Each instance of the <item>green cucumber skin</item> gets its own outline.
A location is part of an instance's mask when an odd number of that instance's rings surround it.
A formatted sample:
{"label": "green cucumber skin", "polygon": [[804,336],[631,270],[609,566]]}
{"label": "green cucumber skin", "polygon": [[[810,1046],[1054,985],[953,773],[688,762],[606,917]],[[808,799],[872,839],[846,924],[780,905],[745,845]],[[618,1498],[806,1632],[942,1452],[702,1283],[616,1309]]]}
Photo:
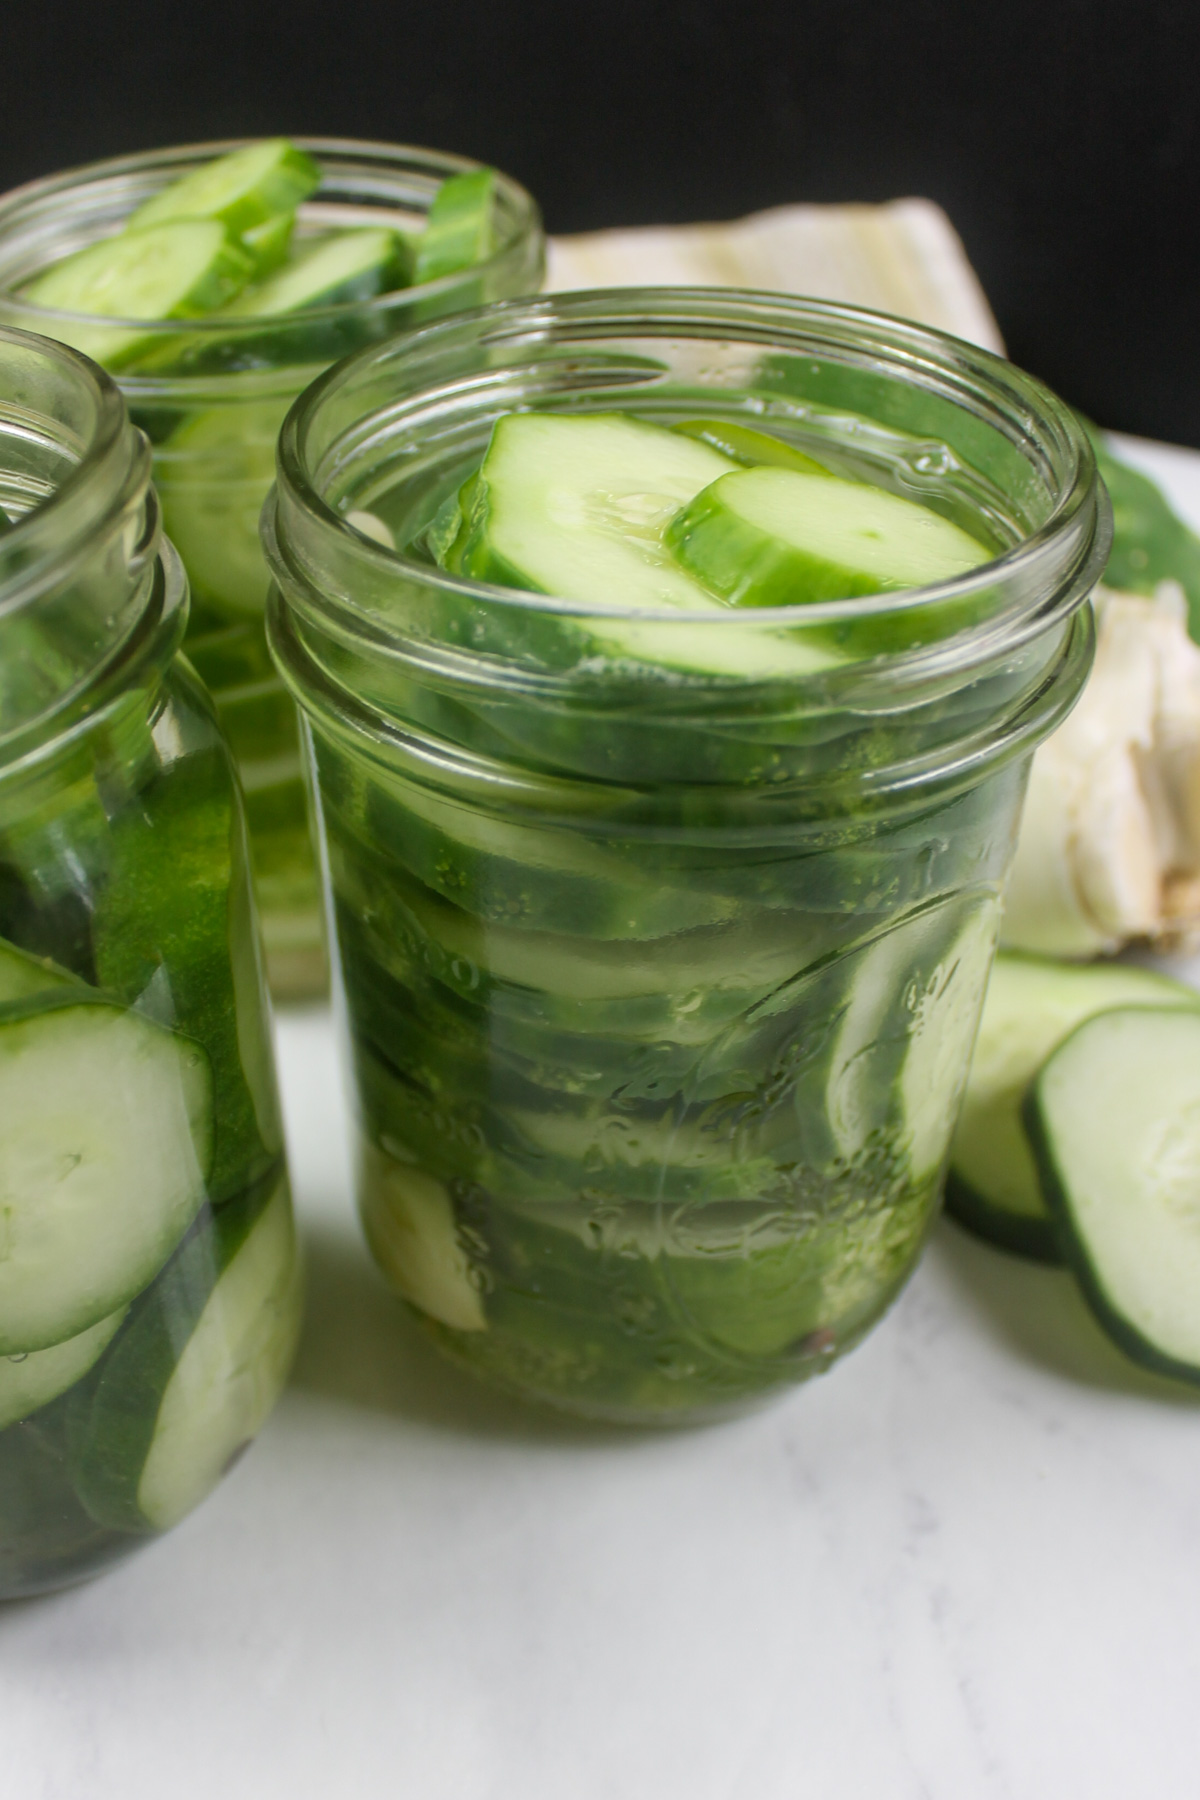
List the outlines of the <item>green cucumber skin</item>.
{"label": "green cucumber skin", "polygon": [[445,180],[434,197],[423,232],[414,240],[413,281],[417,284],[426,284],[475,265],[489,255],[493,246],[492,214],[496,172],[490,168],[480,168]]}
{"label": "green cucumber skin", "polygon": [[982,1241],[1015,1255],[1050,1266],[1062,1266],[1064,1258],[1055,1227],[1049,1219],[1041,1220],[1029,1215],[1017,1215],[989,1202],[958,1175],[952,1165],[947,1176],[945,1190],[945,1210],[955,1221]]}
{"label": "green cucumber skin", "polygon": [[[136,232],[163,221],[179,218],[205,217],[219,219],[235,235],[259,227],[279,213],[289,212],[316,190],[322,178],[319,166],[310,156],[283,137],[254,143],[215,159],[160,189],[127,219],[126,232]],[[237,182],[236,176],[248,163],[258,169],[257,180]],[[224,197],[217,193],[215,205],[213,191],[223,178],[227,186]],[[207,201],[201,197],[201,189],[207,190]]]}
{"label": "green cucumber skin", "polygon": [[67,1430],[74,1488],[90,1517],[99,1525],[134,1534],[148,1535],[155,1529],[143,1518],[137,1503],[138,1484],[156,1431],[159,1407],[169,1379],[218,1282],[275,1194],[279,1171],[273,1170],[239,1201],[216,1210],[206,1208],[156,1280],[131,1309],[127,1319],[93,1373],[72,1391]]}
{"label": "green cucumber skin", "polygon": [[[100,981],[121,993],[143,995],[164,972],[174,1023],[207,1051],[213,1073],[216,1142],[208,1193],[216,1204],[238,1193],[274,1164],[283,1143],[268,1044],[261,1045],[253,1059],[242,1057],[238,1021],[261,1003],[261,994],[237,990],[231,962],[235,936],[252,930],[251,922],[238,920],[233,903],[246,880],[242,820],[223,748],[215,746],[207,756],[196,754],[168,770],[160,792],[146,795],[146,813],[130,813],[114,822],[112,872],[97,909],[94,929]],[[165,905],[163,895],[176,893],[176,904]]]}
{"label": "green cucumber skin", "polygon": [[748,467],[767,466],[790,468],[805,474],[826,475],[831,473],[823,465],[782,439],[739,423],[710,419],[689,419],[674,425],[670,429],[706,443],[734,461]]}
{"label": "green cucumber skin", "polygon": [[1151,1372],[1194,1386],[1200,1386],[1200,1367],[1167,1355],[1144,1336],[1112,1305],[1080,1234],[1076,1231],[1068,1196],[1068,1188],[1053,1147],[1052,1136],[1039,1103],[1038,1083],[1036,1079],[1023,1101],[1022,1118],[1038,1168],[1043,1195],[1053,1223],[1064,1260],[1073,1273],[1090,1308],[1105,1333],[1133,1361]]}

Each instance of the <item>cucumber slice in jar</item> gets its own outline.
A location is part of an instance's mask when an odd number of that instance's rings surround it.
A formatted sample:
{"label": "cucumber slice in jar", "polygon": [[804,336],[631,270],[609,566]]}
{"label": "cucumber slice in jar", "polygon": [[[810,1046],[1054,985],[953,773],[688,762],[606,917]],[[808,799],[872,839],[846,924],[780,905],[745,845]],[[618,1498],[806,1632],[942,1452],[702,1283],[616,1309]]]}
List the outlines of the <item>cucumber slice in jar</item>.
{"label": "cucumber slice in jar", "polygon": [[[762,466],[729,474],[699,493],[668,525],[664,541],[683,569],[731,604],[757,608],[813,603],[905,591],[948,581],[987,561],[989,552],[975,539],[931,509],[865,483]],[[864,649],[917,638],[922,630],[940,635],[964,621],[955,609],[936,620],[864,620],[861,625],[828,628]]]}
{"label": "cucumber slice in jar", "polygon": [[97,1523],[131,1531],[170,1529],[205,1496],[261,1427],[281,1391],[297,1342],[300,1311],[300,1268],[286,1178],[234,1206],[203,1215],[158,1280],[138,1302],[92,1383],[80,1389],[73,1405],[70,1432],[77,1492]]}
{"label": "cucumber slice in jar", "polygon": [[998,902],[990,896],[964,909],[961,901],[945,902],[899,922],[858,957],[830,1061],[825,1108],[839,1156],[851,1163],[880,1141],[890,1121],[897,1121],[912,1182],[921,1186],[933,1178],[941,1165],[959,1095],[965,1081],[998,926]]}
{"label": "cucumber slice in jar", "polygon": [[[244,287],[254,271],[251,257],[219,221],[187,218],[103,240],[57,262],[23,289],[22,297],[38,306],[100,319],[161,321],[199,317],[221,307]],[[147,345],[147,334],[135,330],[63,320],[55,322],[55,336],[112,368],[121,367]]]}
{"label": "cucumber slice in jar", "polygon": [[296,217],[293,212],[281,212],[241,234],[241,243],[254,262],[252,281],[258,282],[272,274],[286,262],[290,250]]}
{"label": "cucumber slice in jar", "polygon": [[1200,1384],[1200,1024],[1200,1010],[1129,1007],[1107,1011],[1085,1021],[1051,1054],[1026,1098],[1024,1114],[1046,1198],[1058,1225],[1062,1246],[1101,1325],[1134,1360],[1162,1373]]}
{"label": "cucumber slice in jar", "polygon": [[194,600],[228,622],[262,618],[269,581],[258,533],[259,514],[275,473],[275,442],[291,399],[246,401],[230,398],[225,404],[190,415],[156,451],[155,482],[162,502],[164,529],[185,562]]}
{"label": "cucumber slice in jar", "polygon": [[0,938],[0,1006],[28,999],[36,995],[59,992],[65,988],[84,986],[71,975],[46,958],[35,956]]}
{"label": "cucumber slice in jar", "polygon": [[124,1305],[148,1285],[203,1204],[212,1140],[212,1084],[202,1048],[121,1007],[98,999],[79,1002],[69,993],[0,1014],[0,1257],[0,1356],[40,1350],[77,1336]]}
{"label": "cucumber slice in jar", "polygon": [[495,170],[481,167],[443,181],[434,198],[423,230],[414,242],[413,281],[422,285],[486,260],[494,248],[494,208]]}
{"label": "cucumber slice in jar", "polygon": [[[839,661],[836,653],[791,634],[740,633],[727,622],[728,606],[678,565],[664,542],[667,528],[679,509],[736,465],[706,444],[621,414],[590,415],[506,414],[497,421],[478,476],[469,486],[470,510],[455,532],[443,521],[433,538],[447,568],[479,579],[597,607],[608,617],[590,616],[576,624],[532,612],[518,624],[533,646],[575,644],[576,653],[664,665],[704,674],[751,677],[787,672],[808,673]],[[709,613],[726,621],[712,632],[695,620],[686,629],[627,616],[648,610]]]}
{"label": "cucumber slice in jar", "polygon": [[1035,1159],[1022,1121],[1021,1108],[1030,1083],[1055,1048],[1088,1018],[1122,1007],[1197,1008],[1200,998],[1192,989],[1149,971],[1119,964],[1074,966],[1002,951],[993,965],[961,1113],[953,1141],[946,1194],[947,1210],[963,1225],[1002,1248],[1053,1264],[1062,1259],[1053,1224],[1044,1200]]}
{"label": "cucumber slice in jar", "polygon": [[671,426],[675,432],[704,442],[736,463],[748,466],[767,466],[788,468],[804,474],[823,476],[829,473],[822,464],[778,437],[735,422],[716,419],[690,419]]}
{"label": "cucumber slice in jar", "polygon": [[30,1416],[71,1388],[86,1375],[106,1349],[126,1316],[127,1308],[122,1308],[109,1317],[101,1320],[79,1335],[45,1349],[9,1356],[0,1356],[0,1431]]}
{"label": "cucumber slice in jar", "polygon": [[125,231],[135,233],[168,221],[208,219],[219,221],[237,235],[253,229],[277,214],[291,211],[320,186],[321,172],[314,160],[284,137],[259,141],[214,159],[163,187],[129,217]]}
{"label": "cucumber slice in jar", "polygon": [[364,1140],[360,1147],[360,1176],[358,1187],[363,1203],[363,1225],[371,1251],[398,1292],[419,1310],[457,1331],[475,1331],[487,1329],[481,1292],[472,1280],[470,1262],[458,1238],[453,1203],[445,1184],[415,1166],[398,1161]]}
{"label": "cucumber slice in jar", "polygon": [[93,931],[98,978],[197,1041],[207,1055],[214,1099],[208,1196],[217,1206],[246,1189],[273,1166],[282,1146],[270,1043],[263,1037],[260,980],[247,898],[242,818],[230,782],[223,746],[166,766],[139,806],[123,809],[112,825],[110,875],[96,902]]}
{"label": "cucumber slice in jar", "polygon": [[366,300],[407,285],[411,265],[404,241],[397,232],[380,226],[341,231],[305,247],[267,279],[241,295],[226,308],[223,316],[234,318],[263,317]]}

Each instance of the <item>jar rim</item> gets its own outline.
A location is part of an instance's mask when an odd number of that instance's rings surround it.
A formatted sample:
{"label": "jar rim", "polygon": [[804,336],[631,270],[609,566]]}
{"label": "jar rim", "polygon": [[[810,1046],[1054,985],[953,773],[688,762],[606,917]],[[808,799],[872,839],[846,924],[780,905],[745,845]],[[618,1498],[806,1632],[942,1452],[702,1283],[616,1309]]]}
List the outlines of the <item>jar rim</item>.
{"label": "jar rim", "polygon": [[[993,658],[1064,622],[1092,591],[1106,562],[1111,523],[1088,437],[1072,411],[1041,382],[992,352],[926,326],[844,303],[738,289],[644,288],[592,290],[509,301],[436,321],[344,358],[310,385],[287,413],[277,448],[277,480],[263,520],[269,549],[278,566],[287,561],[287,513],[294,509],[352,561],[484,606],[582,619],[621,616],[683,629],[765,633],[895,615],[1005,587],[1013,591],[1012,601],[937,643],[844,666],[859,672],[884,664],[893,680],[900,669],[917,682]],[[877,369],[889,360],[898,368],[925,370],[988,392],[1011,433],[1021,432],[1056,467],[1058,492],[1047,518],[1023,540],[954,580],[892,594],[768,608],[697,611],[606,607],[457,576],[364,537],[325,500],[308,452],[309,439],[323,410],[341,401],[356,384],[395,367],[397,387],[414,398],[435,396],[439,388],[419,388],[419,369],[446,357],[455,346],[501,353],[505,344],[570,338],[573,331],[600,344],[606,336],[733,338],[781,350],[806,339],[873,355]],[[366,619],[350,597],[320,594],[321,609],[338,613],[348,634],[367,629],[376,643],[405,636],[375,610]],[[338,438],[377,441],[378,411],[364,414]],[[1063,551],[1073,536],[1079,544],[1073,564]],[[778,679],[795,685],[796,675],[782,671]]]}
{"label": "jar rim", "polygon": [[26,654],[26,620],[54,643],[71,617],[80,627],[67,630],[66,649],[55,662],[53,678],[30,689],[27,702],[0,716],[0,762],[6,774],[29,748],[61,734],[150,659],[163,664],[180,640],[187,611],[187,587],[178,558],[162,536],[158,501],[150,482],[150,449],[143,433],[131,424],[120,389],[104,371],[76,350],[56,341],[0,324],[0,418],[18,438],[42,443],[52,458],[63,457],[70,465],[0,536],[0,659],[19,667]]}
{"label": "jar rim", "polygon": [[[261,139],[241,137],[165,147],[79,165],[30,181],[0,196],[0,241],[24,217],[93,189],[99,193],[120,178],[159,168],[182,174],[187,167],[246,147]],[[487,166],[459,154],[422,147],[348,138],[296,136],[288,141],[335,169],[375,163],[397,178],[405,169],[418,178],[439,180]],[[213,314],[180,320],[129,319],[50,308],[22,300],[16,287],[0,286],[0,315],[9,310],[31,326],[44,324],[50,336],[57,323],[131,329],[168,342],[179,335],[229,335],[230,320]],[[477,280],[498,268],[518,245],[541,231],[541,216],[536,201],[516,179],[496,169],[502,217],[508,224],[508,232],[489,257],[471,267],[470,275]],[[387,312],[401,294],[407,303],[452,293],[467,272],[457,271],[429,282],[362,300],[343,301],[331,306],[305,309],[305,323],[320,324],[352,316],[369,318]],[[258,332],[269,331],[273,320],[269,316],[251,321]],[[295,315],[278,315],[291,325]]]}
{"label": "jar rim", "polygon": [[[148,485],[150,456],[143,434],[131,424],[123,397],[114,380],[89,358],[62,342],[0,323],[0,345],[58,368],[93,403],[96,426],[85,443],[77,440],[78,458],[54,490],[14,521],[0,538],[0,620],[27,604],[46,577],[46,563],[60,563],[105,513],[119,509]],[[64,532],[62,523],[73,515],[78,523]],[[7,398],[0,392],[0,407]]]}

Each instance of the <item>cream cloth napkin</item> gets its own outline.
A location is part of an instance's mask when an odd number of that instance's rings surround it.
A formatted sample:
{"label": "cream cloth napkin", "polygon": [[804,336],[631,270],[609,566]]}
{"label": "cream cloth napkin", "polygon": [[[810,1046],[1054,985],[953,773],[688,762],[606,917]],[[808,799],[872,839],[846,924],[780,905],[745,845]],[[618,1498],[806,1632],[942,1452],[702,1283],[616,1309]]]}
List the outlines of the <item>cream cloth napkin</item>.
{"label": "cream cloth napkin", "polygon": [[878,205],[788,205],[726,223],[617,229],[550,239],[546,291],[629,285],[687,285],[757,288],[855,303],[917,320],[1003,353],[1001,334],[962,244],[944,212],[927,199],[909,198]]}

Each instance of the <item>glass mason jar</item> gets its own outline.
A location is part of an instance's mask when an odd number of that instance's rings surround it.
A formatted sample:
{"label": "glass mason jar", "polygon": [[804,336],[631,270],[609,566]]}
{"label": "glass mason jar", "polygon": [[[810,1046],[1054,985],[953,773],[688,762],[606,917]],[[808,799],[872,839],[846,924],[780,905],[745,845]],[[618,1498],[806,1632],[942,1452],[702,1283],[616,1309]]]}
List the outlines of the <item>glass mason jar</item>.
{"label": "glass mason jar", "polygon": [[[301,708],[315,771],[360,1139],[358,1190],[367,1235],[381,1266],[451,1356],[508,1388],[583,1413],[635,1422],[718,1414],[826,1368],[879,1318],[914,1265],[935,1206],[977,1022],[1031,752],[1073,703],[1091,661],[1090,591],[1103,565],[1110,526],[1088,446],[1069,411],[1032,378],[964,342],[856,309],[767,295],[636,289],[510,304],[427,328],[329,371],[288,415],[263,528],[274,575],[267,633]],[[346,520],[368,511],[405,547],[480,461],[496,416],[514,408],[743,422],[945,512],[996,548],[995,560],[934,589],[813,606],[630,614],[467,580],[370,539]]]}
{"label": "glass mason jar", "polygon": [[[294,709],[265,652],[262,618],[267,579],[258,538],[258,514],[273,476],[275,438],[289,405],[323,367],[350,350],[431,317],[536,290],[542,274],[543,242],[537,206],[516,182],[501,176],[496,189],[497,248],[487,262],[430,283],[367,300],[229,325],[216,317],[136,325],[137,356],[129,357],[129,323],[89,320],[21,302],[17,290],[48,264],[115,230],[149,194],[238,144],[225,142],[176,148],[106,161],[39,180],[0,198],[0,321],[68,340],[116,372],[134,419],[150,437],[166,531],[184,559],[192,595],[187,650],[210,690],[242,778],[269,981],[277,998],[322,992],[327,977],[319,898]],[[409,229],[421,222],[442,179],[475,166],[461,158],[420,149],[337,140],[301,139],[325,173],[321,188],[298,212],[300,237],[335,227],[385,223]]]}
{"label": "glass mason jar", "polygon": [[239,790],[209,699],[178,650],[186,622],[187,579],[161,531],[147,445],[111,381],[72,349],[0,328],[0,1598],[79,1580],[172,1525],[203,1497],[257,1430],[282,1388],[299,1322],[299,1275]]}

